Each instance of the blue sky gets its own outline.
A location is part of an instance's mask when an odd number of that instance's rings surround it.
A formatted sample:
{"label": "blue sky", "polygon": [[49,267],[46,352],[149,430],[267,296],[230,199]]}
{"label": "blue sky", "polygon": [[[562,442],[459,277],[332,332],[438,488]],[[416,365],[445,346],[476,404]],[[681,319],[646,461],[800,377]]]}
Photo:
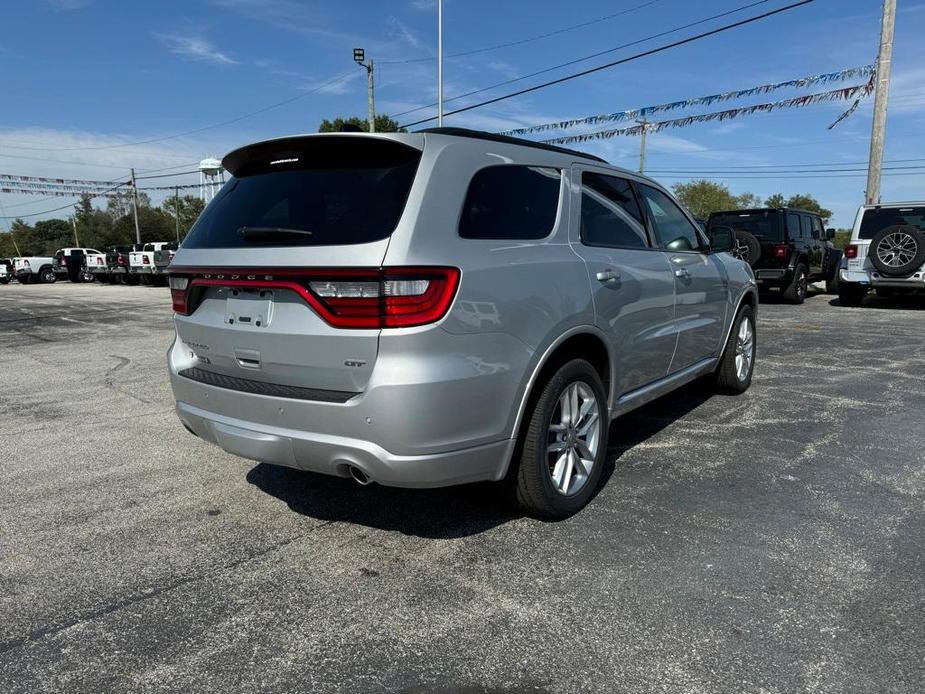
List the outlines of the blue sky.
{"label": "blue sky", "polygon": [[[111,180],[125,176],[132,165],[141,171],[184,166],[255,139],[316,130],[322,118],[366,113],[365,72],[352,63],[352,47],[362,45],[377,62],[377,104],[379,113],[394,114],[435,100],[436,0],[359,1],[277,0],[198,0],[146,2],[139,0],[6,0],[0,30],[0,173]],[[544,90],[448,118],[445,124],[496,130],[671,101],[866,64],[875,59],[879,38],[880,0],[818,0],[813,4],[733,31]],[[582,2],[445,0],[445,51],[449,55],[526,39],[627,10],[624,15],[534,41],[445,61],[447,97],[609,48],[743,5],[748,0],[588,0]],[[672,130],[649,136],[648,168],[699,171],[735,166],[866,162],[871,115],[869,102],[833,131],[825,129],[847,105],[836,103]],[[925,159],[920,137],[925,120],[925,67],[921,38],[925,31],[925,1],[899,0],[886,159]],[[811,192],[836,213],[832,223],[847,227],[863,197],[865,177],[757,178],[712,175],[738,193]],[[773,0],[727,18],[548,74],[553,78],[789,3]],[[639,138],[626,137],[579,146],[632,169],[638,165]],[[885,176],[883,199],[925,199],[925,175]],[[0,194],[1,215],[36,213],[69,201]],[[229,124],[170,139],[162,138],[229,120],[299,95],[293,102]],[[459,102],[463,104],[537,82],[528,80]],[[741,102],[756,103],[806,92],[784,92]],[[188,178],[158,179],[158,183],[193,182]],[[668,186],[680,179],[652,174]],[[691,110],[699,113],[728,107],[723,105]]]}

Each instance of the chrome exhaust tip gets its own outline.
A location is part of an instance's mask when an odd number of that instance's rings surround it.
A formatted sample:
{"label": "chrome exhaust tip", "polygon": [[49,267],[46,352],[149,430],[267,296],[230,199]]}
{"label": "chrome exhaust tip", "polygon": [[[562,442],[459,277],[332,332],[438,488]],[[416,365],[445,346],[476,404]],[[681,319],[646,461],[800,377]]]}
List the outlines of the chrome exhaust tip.
{"label": "chrome exhaust tip", "polygon": [[351,476],[356,482],[362,486],[366,486],[370,484],[372,480],[368,476],[364,471],[359,468],[355,466],[350,466],[349,471]]}

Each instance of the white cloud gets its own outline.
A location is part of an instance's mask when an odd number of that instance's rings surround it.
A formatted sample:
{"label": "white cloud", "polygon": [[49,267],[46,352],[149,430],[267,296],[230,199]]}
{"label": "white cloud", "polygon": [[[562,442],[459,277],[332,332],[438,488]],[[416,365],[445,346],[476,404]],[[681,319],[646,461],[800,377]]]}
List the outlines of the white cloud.
{"label": "white cloud", "polygon": [[219,50],[209,41],[199,36],[183,34],[163,34],[155,33],[155,36],[167,46],[170,52],[191,60],[206,62],[219,65],[234,65],[239,63]]}
{"label": "white cloud", "polygon": [[291,0],[210,0],[212,5],[238,14],[248,19],[261,22],[277,28],[305,35],[317,36],[324,39],[345,41],[351,44],[357,42],[357,37],[351,34],[329,29],[326,17],[313,8]]}
{"label": "white cloud", "polygon": [[426,44],[414,35],[414,33],[403,23],[393,16],[389,16],[387,22],[391,35],[407,44],[417,50],[423,50],[427,48]]}

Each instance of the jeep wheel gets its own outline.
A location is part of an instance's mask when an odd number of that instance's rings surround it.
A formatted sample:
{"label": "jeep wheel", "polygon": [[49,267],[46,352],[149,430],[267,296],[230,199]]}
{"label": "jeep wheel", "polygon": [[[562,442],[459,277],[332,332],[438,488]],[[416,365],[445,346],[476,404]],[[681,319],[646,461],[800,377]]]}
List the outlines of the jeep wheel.
{"label": "jeep wheel", "polygon": [[838,290],[839,303],[843,306],[854,307],[861,306],[864,298],[868,291],[866,286],[859,283],[849,282],[840,282]]}
{"label": "jeep wheel", "polygon": [[740,311],[733,326],[724,352],[715,373],[715,381],[718,392],[732,395],[742,393],[749,388],[753,376],[756,348],[756,328],[753,308],[749,305],[745,305]]}
{"label": "jeep wheel", "polygon": [[600,375],[586,360],[575,359],[561,366],[543,386],[539,397],[525,419],[519,459],[514,461],[510,473],[517,505],[529,515],[550,520],[564,519],[580,511],[596,493],[606,458],[609,420],[606,397]]}
{"label": "jeep wheel", "polygon": [[754,268],[761,256],[761,247],[759,242],[755,236],[748,232],[737,229],[734,233],[734,244],[730,252],[736,258],[742,260]]}
{"label": "jeep wheel", "polygon": [[791,282],[783,291],[783,299],[789,303],[798,304],[802,304],[805,300],[808,289],[808,272],[805,264],[799,263],[795,268]]}
{"label": "jeep wheel", "polygon": [[2,277],[4,278],[0,278],[0,284],[6,285],[7,284],[11,281],[10,280],[8,277]]}
{"label": "jeep wheel", "polygon": [[917,227],[905,225],[895,225],[884,228],[873,237],[869,246],[868,257],[873,266],[883,275],[898,277],[908,276],[920,268],[925,264],[925,235]]}

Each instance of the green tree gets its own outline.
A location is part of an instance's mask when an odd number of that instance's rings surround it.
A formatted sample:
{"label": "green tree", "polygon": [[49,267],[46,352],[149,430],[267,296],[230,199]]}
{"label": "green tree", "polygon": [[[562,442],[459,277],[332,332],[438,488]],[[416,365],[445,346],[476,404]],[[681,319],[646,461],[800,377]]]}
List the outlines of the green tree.
{"label": "green tree", "polygon": [[736,197],[737,209],[753,209],[762,207],[762,200],[758,195],[751,193],[742,193]]}
{"label": "green tree", "polygon": [[70,221],[56,218],[54,219],[41,220],[35,223],[34,230],[39,244],[38,253],[48,256],[63,247],[69,247],[74,245],[73,227]]}
{"label": "green tree", "polygon": [[771,208],[777,208],[786,207],[786,200],[782,193],[775,193],[767,198],[765,202],[765,206]]}
{"label": "green tree", "polygon": [[823,207],[815,197],[810,194],[796,194],[786,198],[780,192],[768,197],[765,203],[767,207],[788,207],[805,210],[819,214],[825,224],[832,217],[832,211]]}
{"label": "green tree", "polygon": [[161,206],[162,210],[173,218],[176,225],[176,219],[179,211],[179,216],[180,238],[183,239],[200,215],[204,207],[205,203],[198,197],[191,195],[185,195],[178,198],[172,196],[165,199]]}
{"label": "green tree", "polygon": [[[331,121],[327,119],[323,120],[319,127],[318,132],[323,133],[341,132],[345,125],[356,126],[366,133],[368,130],[368,119],[356,116],[352,116],[347,118],[338,117]],[[376,132],[407,132],[405,128],[400,128],[398,122],[386,115],[376,115],[375,120]]]}
{"label": "green tree", "polygon": [[671,188],[678,199],[695,217],[704,219],[708,217],[710,213],[717,211],[737,209],[741,207],[738,197],[732,194],[726,185],[703,179],[684,183],[677,183]]}

